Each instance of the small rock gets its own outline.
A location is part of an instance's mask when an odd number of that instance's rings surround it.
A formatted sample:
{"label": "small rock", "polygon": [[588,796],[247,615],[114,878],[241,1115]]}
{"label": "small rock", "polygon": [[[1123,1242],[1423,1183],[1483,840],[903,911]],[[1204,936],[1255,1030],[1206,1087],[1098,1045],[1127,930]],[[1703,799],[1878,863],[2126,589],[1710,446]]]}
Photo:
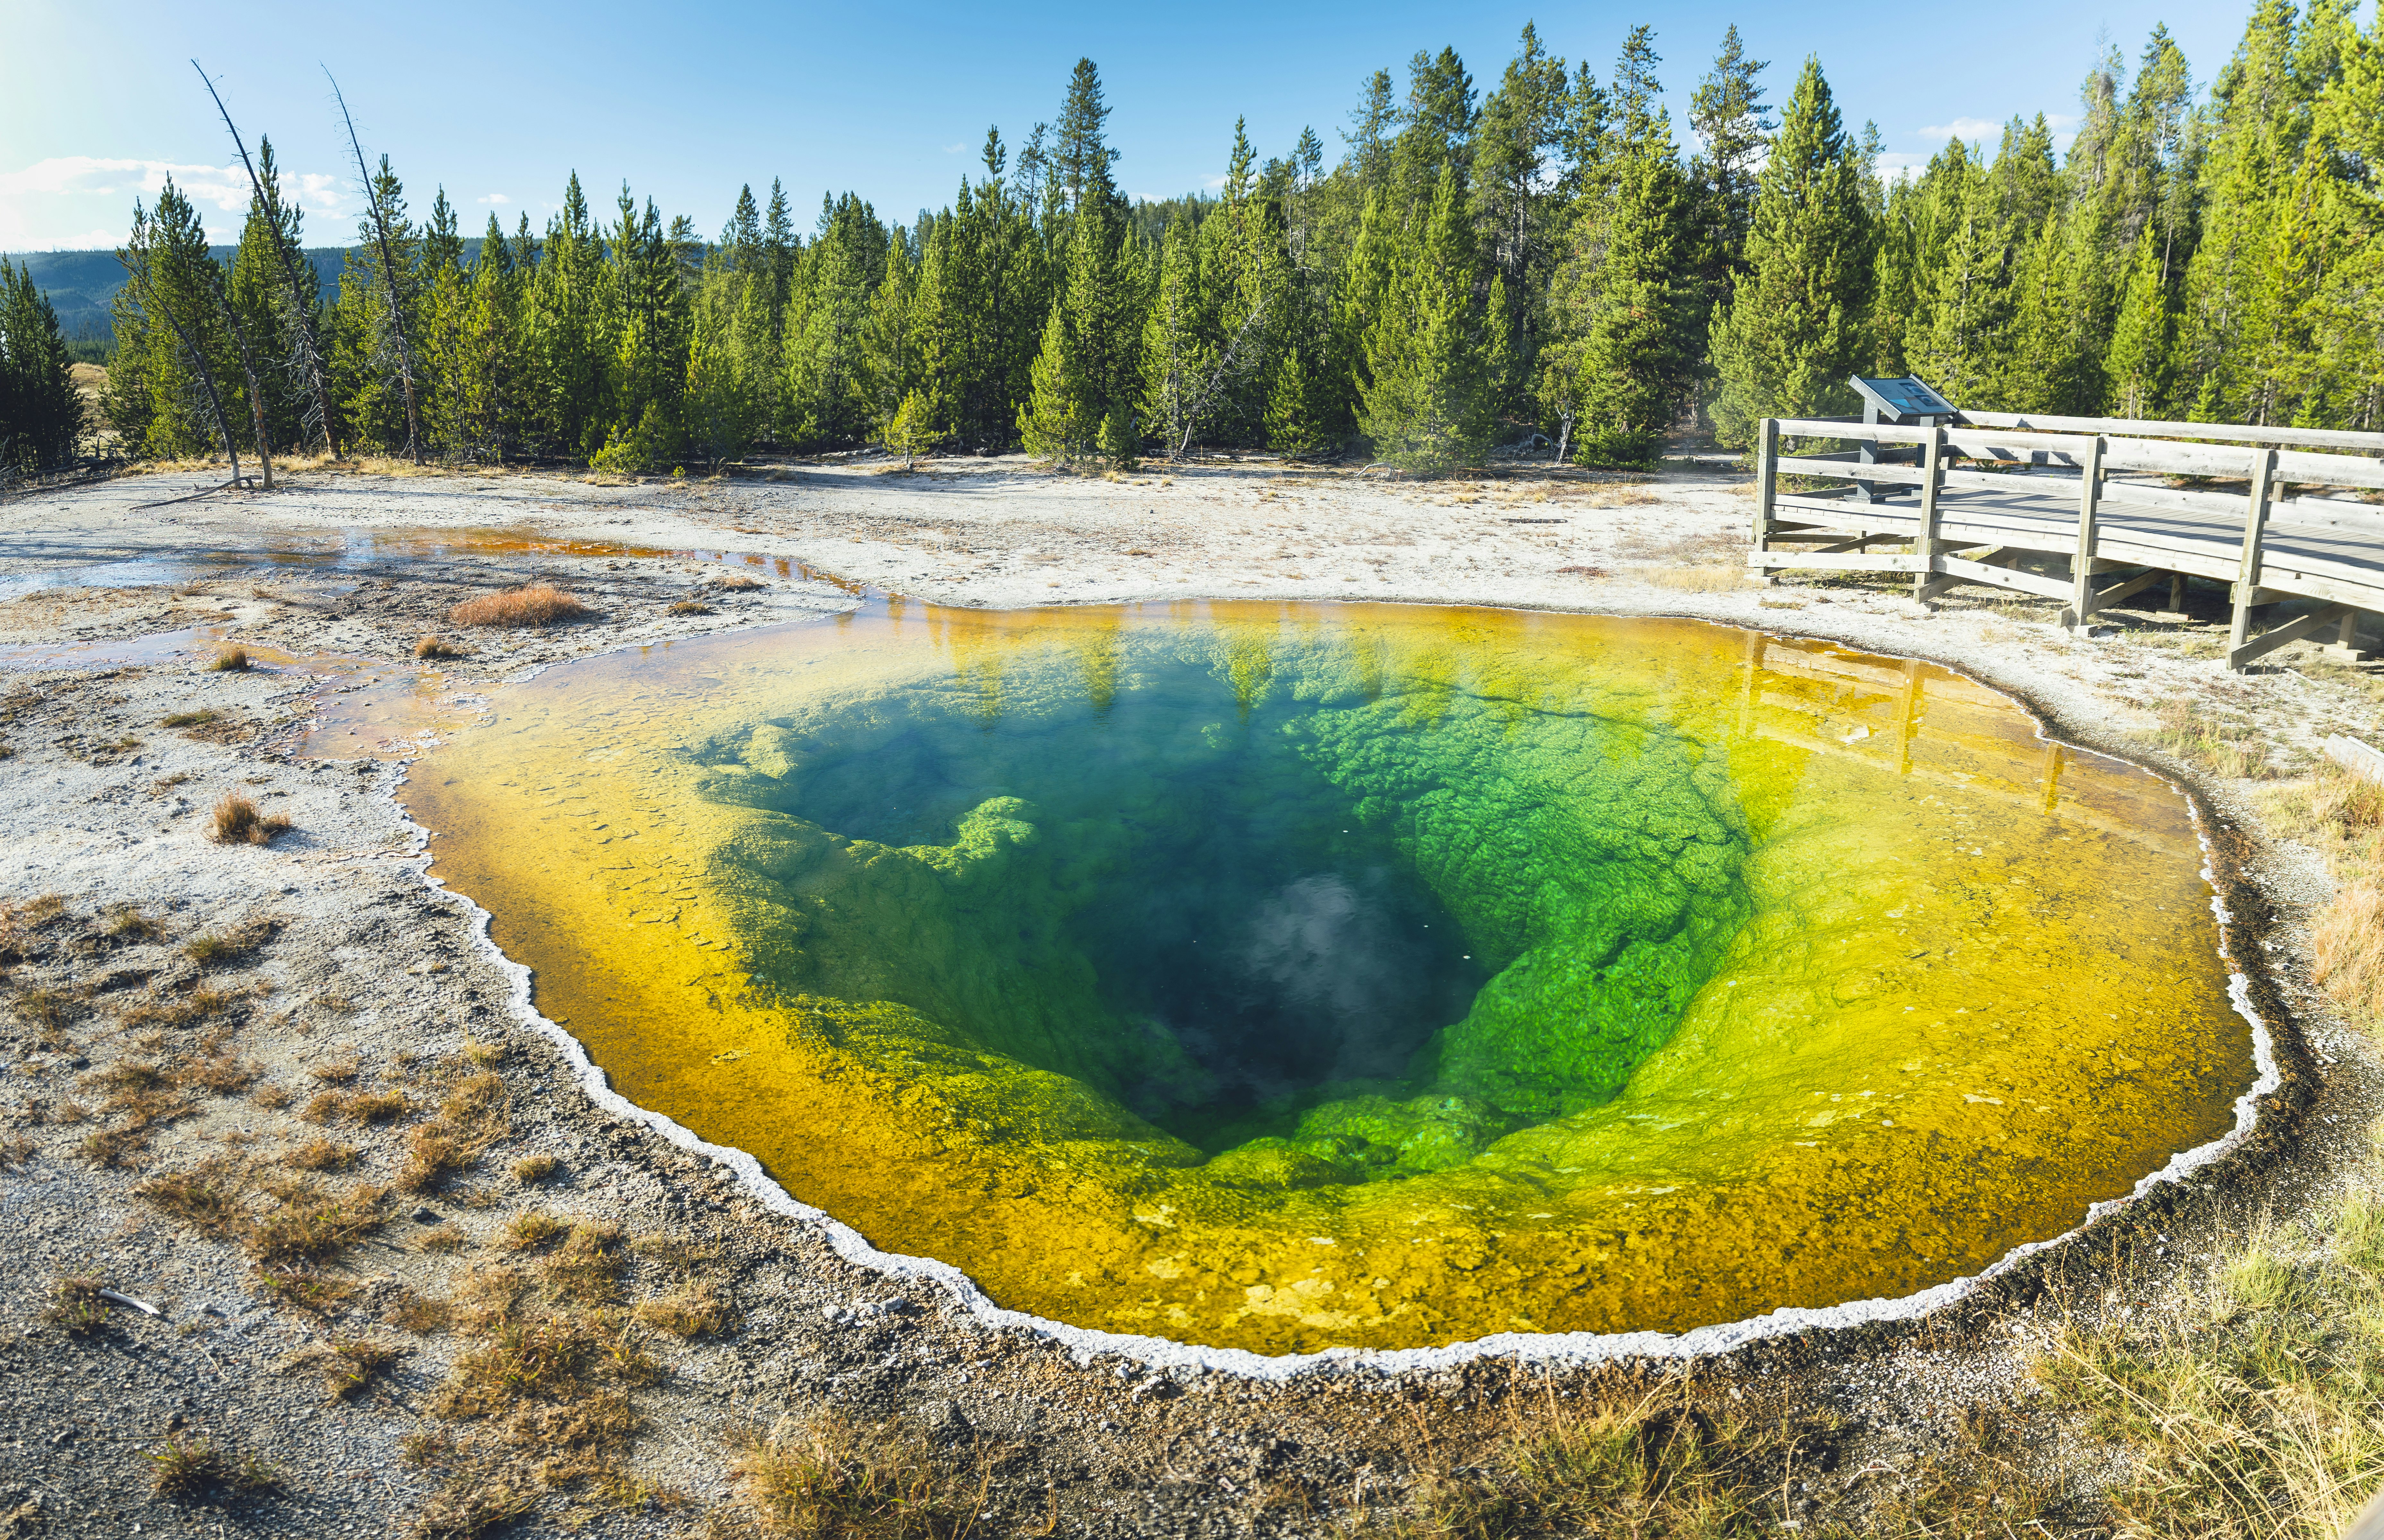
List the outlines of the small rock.
{"label": "small rock", "polygon": [[919,1422],[932,1436],[959,1436],[970,1431],[972,1425],[957,1404],[948,1399],[935,1399],[922,1405],[917,1414]]}

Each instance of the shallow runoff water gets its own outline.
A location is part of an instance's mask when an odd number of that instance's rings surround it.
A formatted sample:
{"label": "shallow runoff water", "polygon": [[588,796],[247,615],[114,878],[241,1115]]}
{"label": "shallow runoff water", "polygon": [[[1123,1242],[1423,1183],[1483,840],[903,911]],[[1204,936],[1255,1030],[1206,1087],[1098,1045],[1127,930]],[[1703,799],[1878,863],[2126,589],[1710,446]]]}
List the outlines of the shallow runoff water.
{"label": "shallow runoff water", "polygon": [[1078,1325],[1264,1352],[1445,1345],[1504,1332],[1680,1331],[1771,1310],[1914,1294],[2065,1231],[2179,1152],[2224,1135],[2254,1074],[2187,801],[2148,771],[2045,741],[2016,702],[1946,670],[1695,622],[1393,606],[1205,603],[987,613],[881,602],[837,618],[559,665],[517,688],[416,768],[406,795],[443,879],[490,910],[494,942],[534,971],[536,999],[630,1099],[759,1159],[776,1181],[886,1249],[953,1263],[1002,1305]]}

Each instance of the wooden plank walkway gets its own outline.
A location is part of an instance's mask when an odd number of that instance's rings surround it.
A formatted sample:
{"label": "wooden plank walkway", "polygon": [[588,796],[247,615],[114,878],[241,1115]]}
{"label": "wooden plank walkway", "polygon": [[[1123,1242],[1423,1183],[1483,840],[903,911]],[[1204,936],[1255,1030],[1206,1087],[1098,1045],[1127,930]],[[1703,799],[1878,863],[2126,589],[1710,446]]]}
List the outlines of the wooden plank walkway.
{"label": "wooden plank walkway", "polygon": [[[1910,573],[1923,600],[1962,582],[1986,584],[2067,601],[2065,624],[2084,628],[2097,610],[2166,581],[2176,607],[2187,576],[2229,583],[2236,610],[2227,663],[2237,669],[2274,648],[2337,625],[2342,649],[2355,651],[2359,615],[2384,614],[2384,505],[2341,494],[2384,489],[2384,435],[2092,419],[2096,427],[2132,432],[2045,432],[2035,420],[1967,414],[1954,424],[1900,427],[1817,418],[1766,421],[1758,447],[1758,499],[1748,565],[1757,571],[1823,570]],[[2316,601],[2314,612],[2252,636],[2252,611],[2291,598]],[[1783,476],[1856,481],[1844,491],[1808,495],[1779,490]],[[2174,442],[2139,436],[2149,429],[2266,443]],[[1856,443],[1856,452],[1809,453],[1813,440]],[[1955,456],[1998,469],[1953,468]],[[1863,486],[1888,501],[1864,501]]]}

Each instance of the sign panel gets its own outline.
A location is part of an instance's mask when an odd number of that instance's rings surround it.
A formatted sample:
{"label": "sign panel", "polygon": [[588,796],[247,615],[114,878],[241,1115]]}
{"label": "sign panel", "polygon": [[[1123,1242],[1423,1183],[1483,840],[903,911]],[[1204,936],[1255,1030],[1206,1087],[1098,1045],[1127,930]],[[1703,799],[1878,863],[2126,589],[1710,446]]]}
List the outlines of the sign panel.
{"label": "sign panel", "polygon": [[1869,378],[1855,376],[1851,383],[1878,406],[1882,416],[1899,419],[1931,416],[1955,416],[1956,409],[1930,386],[1917,377]]}

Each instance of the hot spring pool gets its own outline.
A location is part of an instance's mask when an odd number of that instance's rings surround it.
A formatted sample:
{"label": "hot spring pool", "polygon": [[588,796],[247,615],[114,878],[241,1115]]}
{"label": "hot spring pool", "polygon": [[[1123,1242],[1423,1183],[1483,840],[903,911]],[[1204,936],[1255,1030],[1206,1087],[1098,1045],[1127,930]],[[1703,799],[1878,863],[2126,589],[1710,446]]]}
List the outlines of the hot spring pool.
{"label": "hot spring pool", "polygon": [[2064,1231],[2179,1152],[2222,1136],[2254,1074],[2185,799],[2137,767],[2044,743],[2011,701],[1943,670],[1690,622],[1360,605],[1201,604],[992,614],[886,604],[836,619],[559,666],[499,696],[494,714],[418,766],[406,795],[443,879],[490,910],[495,943],[532,969],[539,1008],[579,1038],[622,1096],[758,1158],[779,1183],[885,1249],[950,1261],[1002,1305],[1083,1326],[1267,1352],[1439,1345],[1504,1332],[1682,1330],[1774,1310],[1913,1294]]}

